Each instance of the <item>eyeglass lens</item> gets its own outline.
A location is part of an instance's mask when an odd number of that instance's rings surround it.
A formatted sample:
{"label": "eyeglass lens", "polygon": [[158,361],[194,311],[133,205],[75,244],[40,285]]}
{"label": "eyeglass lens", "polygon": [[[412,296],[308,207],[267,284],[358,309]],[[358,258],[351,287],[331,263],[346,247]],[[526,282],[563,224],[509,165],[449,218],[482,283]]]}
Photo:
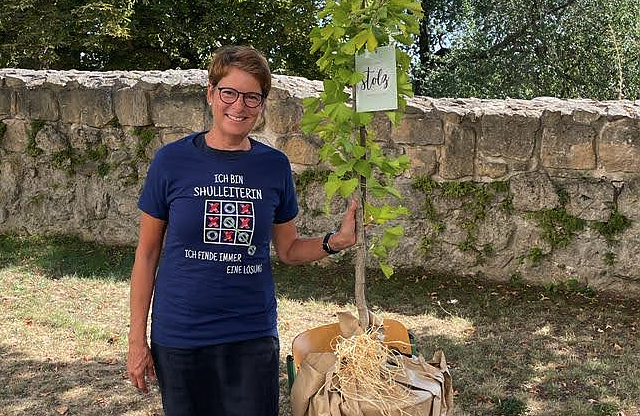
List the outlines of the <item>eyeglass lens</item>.
{"label": "eyeglass lens", "polygon": [[223,102],[227,104],[232,104],[236,102],[240,94],[243,96],[243,101],[246,106],[250,108],[254,108],[259,106],[263,102],[263,97],[261,94],[253,92],[241,92],[229,87],[218,87],[220,97]]}

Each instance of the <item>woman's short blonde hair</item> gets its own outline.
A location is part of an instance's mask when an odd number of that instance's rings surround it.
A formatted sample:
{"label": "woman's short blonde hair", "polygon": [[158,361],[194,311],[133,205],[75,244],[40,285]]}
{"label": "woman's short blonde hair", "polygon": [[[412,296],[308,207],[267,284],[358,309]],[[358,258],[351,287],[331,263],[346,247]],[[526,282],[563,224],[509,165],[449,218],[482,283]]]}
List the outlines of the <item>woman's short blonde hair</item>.
{"label": "woman's short blonde hair", "polygon": [[229,70],[233,67],[244,71],[254,76],[258,81],[261,87],[263,96],[267,97],[271,88],[271,72],[266,58],[257,50],[252,47],[247,46],[229,45],[220,48],[216,51],[209,66],[208,75],[209,82],[212,86],[216,86],[221,79],[228,74]]}

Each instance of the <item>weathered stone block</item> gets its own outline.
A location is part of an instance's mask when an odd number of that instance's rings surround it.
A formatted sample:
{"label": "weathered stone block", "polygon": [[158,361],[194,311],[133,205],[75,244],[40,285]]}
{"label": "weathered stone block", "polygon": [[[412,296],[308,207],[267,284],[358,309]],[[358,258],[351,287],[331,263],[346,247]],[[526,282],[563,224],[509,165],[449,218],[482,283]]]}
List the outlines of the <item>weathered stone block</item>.
{"label": "weathered stone block", "polygon": [[477,236],[477,248],[481,249],[489,245],[494,251],[500,251],[507,248],[515,231],[515,226],[511,218],[503,211],[494,209],[488,211],[485,219],[478,223]]}
{"label": "weathered stone block", "polygon": [[500,178],[507,174],[509,170],[508,166],[504,161],[487,160],[483,158],[478,158],[476,161],[476,170],[475,175],[478,177],[488,177],[494,179]]}
{"label": "weathered stone block", "polygon": [[391,140],[391,132],[392,126],[390,121],[388,117],[382,112],[376,112],[370,125],[370,127],[374,134],[374,140],[380,142],[386,142]]}
{"label": "weathered stone block", "polygon": [[75,124],[71,126],[69,134],[69,141],[72,147],[79,150],[85,150],[101,142],[101,130],[96,128],[91,127],[81,124]]}
{"label": "weathered stone block", "polygon": [[391,139],[395,142],[401,144],[423,145],[434,144],[441,144],[445,141],[442,121],[438,118],[431,117],[422,112],[407,113],[398,126],[391,128]]}
{"label": "weathered stone block", "polygon": [[12,99],[13,95],[13,90],[6,88],[0,88],[0,115],[9,115],[11,112]]}
{"label": "weathered stone block", "polygon": [[47,124],[45,124],[41,130],[37,134],[35,138],[37,147],[43,150],[45,154],[50,155],[63,150],[67,148],[67,142],[65,138],[60,134],[54,126]]}
{"label": "weathered stone block", "polygon": [[586,220],[606,222],[609,218],[614,204],[614,198],[615,188],[609,183],[604,181],[592,182],[588,180],[568,179],[555,179],[556,183],[569,194],[569,200],[566,206],[567,213],[575,217]]}
{"label": "weathered stone block", "polygon": [[6,130],[4,136],[0,142],[0,143],[5,150],[12,152],[26,152],[28,139],[29,125],[26,121],[18,119],[8,119],[3,121],[6,126]]}
{"label": "weathered stone block", "polygon": [[599,151],[599,162],[603,169],[613,172],[619,171],[628,172],[640,172],[640,124],[638,120],[626,119],[622,119],[607,123],[602,128],[598,147]]}
{"label": "weathered stone block", "polygon": [[17,89],[15,97],[15,113],[33,120],[58,121],[60,115],[58,107],[58,102],[56,96],[53,91],[46,89]]}
{"label": "weathered stone block", "polygon": [[180,139],[186,136],[193,131],[182,128],[167,128],[165,129],[160,129],[159,134],[160,140],[162,144],[166,144]]}
{"label": "weathered stone block", "polygon": [[615,245],[615,258],[612,266],[614,275],[624,280],[627,284],[625,288],[624,293],[628,295],[636,296],[640,295],[640,276],[638,273],[638,264],[640,264],[640,222],[634,222],[620,237],[625,243]]}
{"label": "weathered stone block", "polygon": [[538,118],[526,117],[519,115],[497,115],[491,114],[482,117],[482,133],[478,139],[478,151],[488,156],[499,157],[504,157],[522,160],[526,160],[532,157],[535,144],[536,133],[539,127],[539,122]]}
{"label": "weathered stone block", "polygon": [[444,128],[445,136],[445,142],[441,149],[440,168],[440,175],[445,179],[458,179],[473,175],[474,172],[475,134],[472,130],[465,128],[458,124],[446,123]]}
{"label": "weathered stone block", "polygon": [[632,178],[632,179],[625,181],[617,201],[617,209],[622,215],[633,221],[640,221],[640,178]]}
{"label": "weathered stone block", "polygon": [[128,126],[146,126],[151,124],[151,118],[149,108],[149,100],[148,93],[144,90],[136,88],[124,88],[116,91],[114,99],[115,111],[117,117],[120,124]]}
{"label": "weathered stone block", "polygon": [[123,148],[124,144],[124,133],[122,129],[114,127],[109,127],[101,129],[100,134],[100,142],[105,145],[108,149],[113,150],[119,150]]}
{"label": "weathered stone block", "polygon": [[181,127],[189,129],[193,131],[202,131],[205,127],[205,111],[208,111],[206,103],[205,91],[174,90],[170,92],[162,89],[150,94],[151,112],[153,123],[156,127]]}
{"label": "weathered stone block", "polygon": [[103,185],[99,179],[95,177],[76,179],[76,185],[74,202],[76,205],[74,211],[74,218],[79,225],[86,224],[93,220],[97,220],[106,218],[109,207],[110,196],[105,190]]}
{"label": "weathered stone block", "polygon": [[299,123],[304,111],[300,100],[290,97],[279,99],[271,99],[271,96],[267,103],[267,108],[264,115],[265,116],[266,126],[273,132],[277,134],[283,134],[292,133],[300,131]]}
{"label": "weathered stone block", "polygon": [[513,206],[516,210],[523,211],[536,211],[555,208],[558,204],[559,200],[556,189],[547,174],[543,172],[528,172],[511,177],[510,182],[510,191],[513,196]]}
{"label": "weathered stone block", "polygon": [[[518,263],[528,255],[533,247],[540,249],[543,253],[547,254],[551,251],[551,247],[541,236],[540,230],[534,220],[527,219],[519,216],[513,216],[512,219],[514,227],[514,232],[510,249],[513,256],[513,263],[511,269],[514,270],[518,267]],[[529,264],[523,264],[523,266],[527,266]]]}
{"label": "weathered stone block", "polygon": [[75,123],[82,124],[93,127],[103,127],[113,119],[115,115],[113,105],[111,90],[105,89],[95,89],[93,90],[77,88],[79,89],[64,90],[60,91],[58,95],[60,104],[61,116],[62,121],[68,123]]}
{"label": "weathered stone block", "polygon": [[438,159],[437,158],[437,152],[435,148],[429,147],[420,146],[416,147],[406,147],[406,153],[410,163],[409,173],[410,172],[410,177],[424,175],[431,176],[436,172]]}
{"label": "weathered stone block", "polygon": [[24,176],[24,163],[20,155],[13,155],[8,157],[3,158],[2,167],[0,170],[0,207],[10,205],[19,198],[20,192],[20,184],[22,183]]}
{"label": "weathered stone block", "polygon": [[576,124],[569,118],[568,120],[558,115],[552,115],[543,124],[542,140],[540,154],[543,167],[556,168],[573,169],[577,170],[586,169],[594,169],[596,158],[594,148],[596,134],[594,129],[590,125]]}
{"label": "weathered stone block", "polygon": [[295,164],[310,165],[315,165],[319,163],[318,152],[318,148],[308,137],[301,135],[291,135],[280,137],[276,146],[283,151],[288,157],[291,163]]}
{"label": "weathered stone block", "polygon": [[580,109],[575,109],[572,114],[572,117],[575,122],[585,124],[590,124],[594,122],[600,118],[600,116],[597,112]]}

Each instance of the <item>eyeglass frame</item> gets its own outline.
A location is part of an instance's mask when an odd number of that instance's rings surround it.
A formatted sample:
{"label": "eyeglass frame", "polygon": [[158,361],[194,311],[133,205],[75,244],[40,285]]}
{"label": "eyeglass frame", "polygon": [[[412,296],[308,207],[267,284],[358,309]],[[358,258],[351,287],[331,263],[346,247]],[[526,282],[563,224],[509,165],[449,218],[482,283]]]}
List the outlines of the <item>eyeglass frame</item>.
{"label": "eyeglass frame", "polygon": [[[243,104],[248,108],[258,108],[263,104],[265,99],[264,94],[250,91],[248,92],[243,92],[239,91],[234,88],[230,87],[213,87],[218,90],[220,99],[223,103],[228,104],[234,104],[242,94]],[[225,101],[222,96],[222,90],[230,90],[236,93],[236,97],[232,102]],[[247,104],[247,94],[254,94],[260,97],[260,102],[255,106],[251,106]]]}

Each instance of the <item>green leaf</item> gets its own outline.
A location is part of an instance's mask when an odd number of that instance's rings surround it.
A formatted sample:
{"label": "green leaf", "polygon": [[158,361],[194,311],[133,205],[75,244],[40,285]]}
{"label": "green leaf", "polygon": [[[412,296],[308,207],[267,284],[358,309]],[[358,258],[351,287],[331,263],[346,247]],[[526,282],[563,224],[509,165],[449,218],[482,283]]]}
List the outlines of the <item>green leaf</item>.
{"label": "green leaf", "polygon": [[302,100],[302,103],[304,107],[307,111],[311,111],[314,112],[318,109],[320,102],[319,98],[315,97],[307,97]]}
{"label": "green leaf", "polygon": [[372,170],[370,163],[365,160],[360,159],[356,162],[353,168],[356,172],[365,177],[368,178],[371,176]]}
{"label": "green leaf", "polygon": [[333,26],[325,26],[320,29],[320,35],[322,39],[327,40],[333,35],[334,31],[335,30]]}
{"label": "green leaf", "polygon": [[359,183],[358,178],[353,178],[346,181],[342,181],[341,187],[340,188],[340,192],[341,196],[346,198],[347,197],[353,193],[357,187]]}
{"label": "green leaf", "polygon": [[366,126],[370,124],[375,114],[374,112],[354,112],[352,118],[352,120],[353,124],[359,127]]}
{"label": "green leaf", "polygon": [[306,134],[310,134],[315,130],[322,120],[322,118],[320,115],[312,113],[305,113],[302,118],[300,124],[301,122],[301,130]]}
{"label": "green leaf", "polygon": [[390,227],[386,229],[385,230],[385,234],[393,235],[394,236],[399,237],[403,235],[404,233],[404,228],[401,226],[393,226],[395,227]]}
{"label": "green leaf", "polygon": [[387,193],[397,198],[398,199],[402,199],[402,196],[399,191],[395,188],[391,186],[390,186],[383,187]]}
{"label": "green leaf", "polygon": [[366,42],[367,46],[367,51],[372,52],[376,49],[378,45],[378,41],[376,37],[372,31],[370,31]]}
{"label": "green leaf", "polygon": [[324,186],[327,196],[327,202],[329,202],[335,194],[341,187],[342,185],[342,181],[333,174],[330,174],[328,179]]}
{"label": "green leaf", "polygon": [[386,111],[385,113],[391,122],[393,126],[397,126],[399,124],[403,117],[403,113],[396,111]]}
{"label": "green leaf", "polygon": [[386,263],[382,262],[379,262],[379,265],[382,271],[386,278],[390,278],[393,275],[394,271],[393,267],[392,267]]}
{"label": "green leaf", "polygon": [[355,55],[356,50],[356,46],[354,41],[353,39],[344,44],[340,50],[344,53],[348,55]]}
{"label": "green leaf", "polygon": [[360,145],[353,145],[352,149],[352,153],[354,157],[354,158],[359,159],[363,158],[365,156],[366,152],[366,148]]}
{"label": "green leaf", "polygon": [[369,36],[373,34],[370,29],[365,29],[357,34],[353,39],[354,44],[355,44],[357,50],[360,50],[368,41]]}

